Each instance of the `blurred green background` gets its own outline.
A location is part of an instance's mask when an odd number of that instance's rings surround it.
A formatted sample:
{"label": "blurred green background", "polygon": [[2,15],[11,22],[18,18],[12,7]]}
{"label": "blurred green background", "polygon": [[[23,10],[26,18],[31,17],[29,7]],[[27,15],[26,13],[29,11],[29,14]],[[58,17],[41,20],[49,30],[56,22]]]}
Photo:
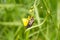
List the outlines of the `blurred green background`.
{"label": "blurred green background", "polygon": [[[60,0],[0,0],[0,40],[60,40]],[[32,26],[31,27],[26,29],[26,27],[24,27],[22,20],[24,18],[26,18],[30,15],[34,17],[34,22]]]}

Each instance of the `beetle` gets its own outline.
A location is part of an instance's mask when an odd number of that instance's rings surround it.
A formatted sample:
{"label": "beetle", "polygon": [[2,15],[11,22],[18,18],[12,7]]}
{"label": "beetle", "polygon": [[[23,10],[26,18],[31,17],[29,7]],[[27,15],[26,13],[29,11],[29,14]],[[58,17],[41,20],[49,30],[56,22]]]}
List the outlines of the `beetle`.
{"label": "beetle", "polygon": [[32,17],[31,17],[28,23],[27,28],[31,27],[32,26],[34,22],[34,18]]}
{"label": "beetle", "polygon": [[32,26],[34,22],[34,17],[32,16],[28,16],[28,18],[23,18],[23,23],[26,28],[28,28]]}

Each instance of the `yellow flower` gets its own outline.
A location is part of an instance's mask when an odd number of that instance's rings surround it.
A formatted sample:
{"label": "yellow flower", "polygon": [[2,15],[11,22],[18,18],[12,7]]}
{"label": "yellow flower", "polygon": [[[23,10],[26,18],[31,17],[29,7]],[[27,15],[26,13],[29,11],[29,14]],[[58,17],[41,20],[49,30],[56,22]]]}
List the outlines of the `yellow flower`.
{"label": "yellow flower", "polygon": [[26,18],[24,18],[22,19],[24,26],[27,26],[28,24],[28,19]]}
{"label": "yellow flower", "polygon": [[34,18],[32,16],[28,16],[28,18],[24,18],[22,19],[24,26],[28,27],[27,28],[32,26],[32,25],[34,22]]}
{"label": "yellow flower", "polygon": [[31,16],[28,16],[28,18],[24,18],[22,19],[24,26],[27,26],[29,22],[29,21],[31,18]]}

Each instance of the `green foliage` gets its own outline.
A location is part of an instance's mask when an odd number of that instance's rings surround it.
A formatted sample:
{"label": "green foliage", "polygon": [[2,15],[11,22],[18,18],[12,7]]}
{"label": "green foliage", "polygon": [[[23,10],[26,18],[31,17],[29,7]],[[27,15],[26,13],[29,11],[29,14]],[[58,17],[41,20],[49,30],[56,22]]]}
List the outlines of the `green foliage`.
{"label": "green foliage", "polygon": [[[59,13],[60,7],[59,9],[60,5],[59,7],[60,3],[59,1],[58,4],[58,8],[57,5],[57,0],[0,0],[0,40],[60,40],[60,17],[59,19],[60,15],[60,11]],[[29,16],[29,15],[33,16],[35,21],[34,22],[34,23],[31,27],[26,29],[26,26],[25,28],[22,22],[22,18],[25,18]]]}

